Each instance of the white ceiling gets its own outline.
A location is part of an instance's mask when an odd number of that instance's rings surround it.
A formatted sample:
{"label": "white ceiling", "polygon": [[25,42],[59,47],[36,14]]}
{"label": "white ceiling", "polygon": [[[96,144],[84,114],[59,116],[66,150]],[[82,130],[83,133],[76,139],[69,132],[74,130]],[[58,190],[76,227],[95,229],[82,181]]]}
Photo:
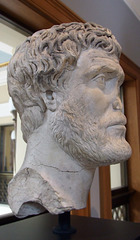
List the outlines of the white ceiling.
{"label": "white ceiling", "polygon": [[140,0],[124,0],[124,1],[127,5],[137,18],[140,22]]}

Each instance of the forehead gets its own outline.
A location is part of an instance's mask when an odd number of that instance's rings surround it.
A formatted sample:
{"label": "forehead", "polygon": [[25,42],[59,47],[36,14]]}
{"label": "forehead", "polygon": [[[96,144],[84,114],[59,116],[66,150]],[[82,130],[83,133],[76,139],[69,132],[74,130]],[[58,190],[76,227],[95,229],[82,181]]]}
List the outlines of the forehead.
{"label": "forehead", "polygon": [[82,75],[85,76],[90,77],[91,74],[93,78],[95,74],[95,77],[98,73],[103,72],[112,73],[118,77],[120,79],[124,79],[124,73],[122,67],[121,67],[117,58],[118,57],[113,56],[109,56],[106,52],[100,49],[90,49],[83,51],[80,56],[77,63],[77,70],[78,68]]}

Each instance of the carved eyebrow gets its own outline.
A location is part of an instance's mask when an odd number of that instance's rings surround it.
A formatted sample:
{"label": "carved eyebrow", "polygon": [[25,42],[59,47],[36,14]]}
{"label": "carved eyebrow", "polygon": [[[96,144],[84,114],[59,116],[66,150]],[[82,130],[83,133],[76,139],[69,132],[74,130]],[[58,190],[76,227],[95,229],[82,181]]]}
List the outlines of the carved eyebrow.
{"label": "carved eyebrow", "polygon": [[[84,76],[90,80],[91,79],[97,76],[102,73],[105,74],[111,74],[115,76],[117,76],[119,83],[119,85],[123,85],[122,84],[124,80],[124,74],[123,70],[121,71],[120,72],[118,68],[116,68],[109,66],[105,66],[107,65],[100,66],[95,65],[89,69],[88,70],[88,71],[84,73]],[[111,76],[110,79],[112,78]]]}
{"label": "carved eyebrow", "polygon": [[92,67],[86,71],[84,72],[84,76],[89,79],[91,79],[95,77],[99,74],[101,73],[101,68],[99,65],[98,67],[94,66],[95,67]]}

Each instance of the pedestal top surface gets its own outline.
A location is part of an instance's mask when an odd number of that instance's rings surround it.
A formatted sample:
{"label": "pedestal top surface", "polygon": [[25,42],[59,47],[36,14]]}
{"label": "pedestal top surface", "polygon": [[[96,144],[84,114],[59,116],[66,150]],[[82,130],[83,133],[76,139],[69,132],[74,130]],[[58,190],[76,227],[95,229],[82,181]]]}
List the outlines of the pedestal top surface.
{"label": "pedestal top surface", "polygon": [[57,225],[58,216],[50,215],[49,212],[41,215],[15,222],[0,226],[0,239],[13,240],[26,240],[30,239],[37,240],[136,240],[140,239],[140,223],[124,222],[109,220],[98,219],[92,218],[75,216],[71,216],[71,225],[77,229],[77,233],[67,236],[63,236],[57,235],[52,232],[53,227]]}

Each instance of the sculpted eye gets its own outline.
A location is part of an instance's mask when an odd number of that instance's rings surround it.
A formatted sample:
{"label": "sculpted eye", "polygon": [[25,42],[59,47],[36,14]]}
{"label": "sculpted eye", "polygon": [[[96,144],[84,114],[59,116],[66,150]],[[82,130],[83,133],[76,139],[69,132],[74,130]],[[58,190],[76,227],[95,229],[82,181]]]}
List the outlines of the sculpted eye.
{"label": "sculpted eye", "polygon": [[103,91],[105,89],[106,85],[106,79],[104,74],[100,74],[95,76],[91,79],[90,80],[88,83],[88,86],[91,88],[98,88],[102,90]]}
{"label": "sculpted eye", "polygon": [[94,80],[95,80],[97,84],[97,88],[98,86],[101,90],[105,90],[104,89],[106,85],[105,75],[103,74],[101,74],[97,76]]}

